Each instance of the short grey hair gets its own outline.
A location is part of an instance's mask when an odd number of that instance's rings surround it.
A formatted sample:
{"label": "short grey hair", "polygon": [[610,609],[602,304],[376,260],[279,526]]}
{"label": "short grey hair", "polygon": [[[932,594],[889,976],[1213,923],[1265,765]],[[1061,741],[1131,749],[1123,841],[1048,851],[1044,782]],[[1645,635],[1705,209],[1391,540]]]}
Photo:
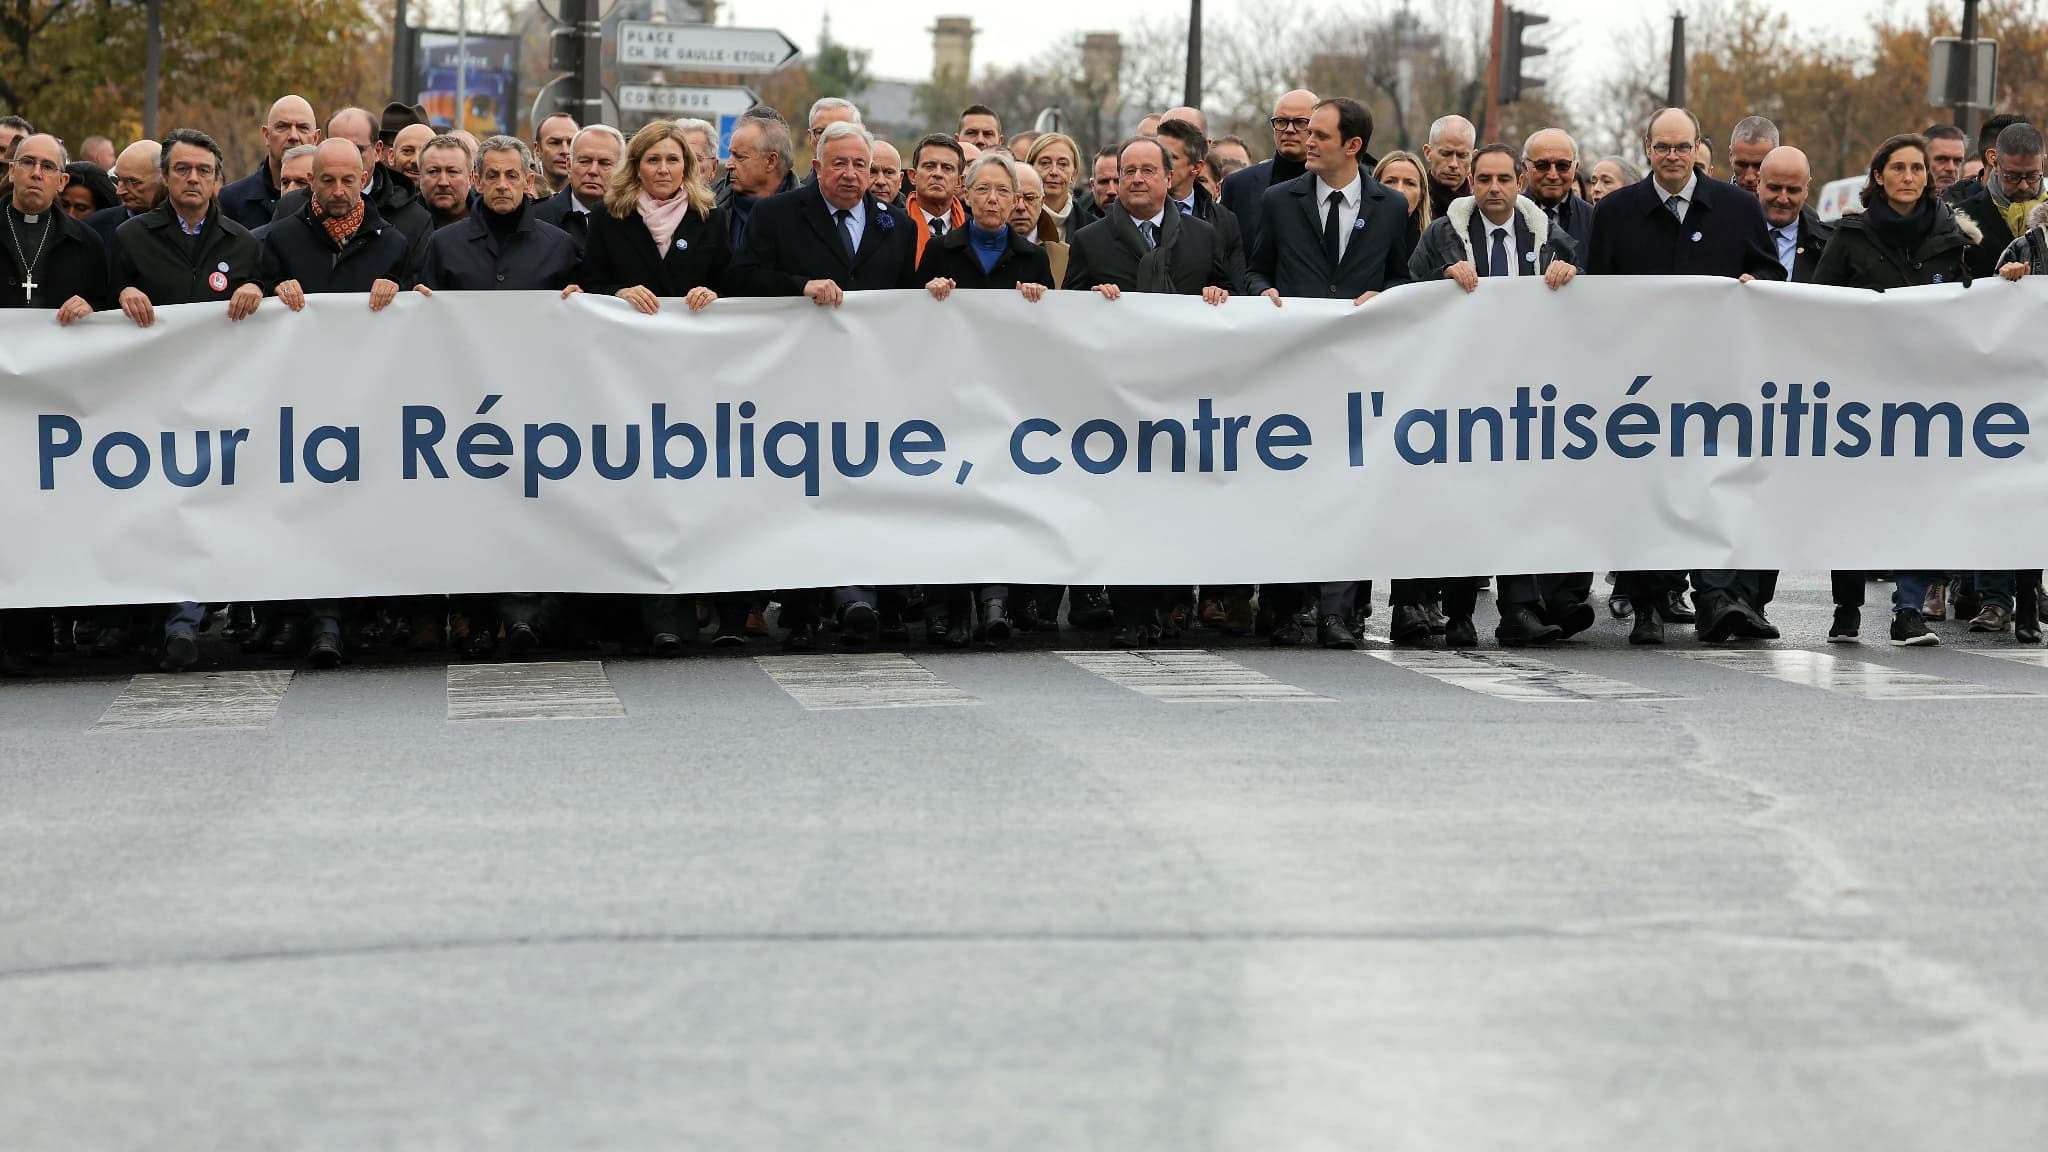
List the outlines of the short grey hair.
{"label": "short grey hair", "polygon": [[807,126],[816,119],[822,111],[833,110],[844,108],[851,111],[853,116],[852,123],[859,126],[863,123],[859,108],[847,99],[827,96],[816,100],[810,108],[807,118]]}
{"label": "short grey hair", "polygon": [[616,128],[603,124],[592,124],[581,128],[572,138],[571,153],[573,158],[576,144],[585,136],[594,133],[608,135],[619,148],[622,163],[627,149],[627,142],[623,134]]}
{"label": "short grey hair", "polygon": [[1564,137],[1571,146],[1571,159],[1574,164],[1579,163],[1580,155],[1576,140],[1567,132],[1562,129],[1551,127],[1546,127],[1533,132],[1526,138],[1521,153],[1521,158],[1526,162],[1529,157],[1530,148],[1537,137],[1547,132],[1555,132]]}
{"label": "short grey hair", "polygon": [[820,157],[828,144],[842,138],[856,138],[862,141],[866,149],[870,163],[872,161],[875,138],[866,128],[856,122],[838,121],[828,126],[822,131],[817,144],[816,152]]}
{"label": "short grey hair", "polygon": [[287,149],[280,158],[280,163],[289,162],[301,157],[312,157],[319,151],[319,144],[301,144]]}
{"label": "short grey hair", "polygon": [[1461,130],[1477,142],[1478,131],[1471,121],[1460,115],[1453,114],[1439,118],[1430,125],[1427,142],[1433,145],[1446,133],[1454,129]]}
{"label": "short grey hair", "polygon": [[1743,119],[1736,124],[1731,134],[1730,141],[1731,151],[1736,144],[1767,144],[1774,148],[1781,145],[1780,129],[1770,120],[1762,116],[1753,115]]}
{"label": "short grey hair", "polygon": [[787,124],[780,119],[756,118],[742,118],[735,126],[734,135],[751,126],[759,133],[760,147],[778,157],[783,174],[788,174],[794,169],[795,155],[791,133]]}
{"label": "short grey hair", "polygon": [[480,175],[484,156],[491,152],[513,151],[519,154],[523,169],[530,173],[539,171],[535,154],[526,142],[514,136],[500,134],[487,137],[481,141],[472,163],[473,172]]}
{"label": "short grey hair", "polygon": [[717,128],[706,120],[695,118],[679,118],[674,121],[677,128],[685,133],[694,132],[703,133],[712,144],[715,152],[719,142],[720,134]]}
{"label": "short grey hair", "polygon": [[1017,172],[1018,166],[1010,156],[992,150],[985,153],[970,164],[963,175],[961,185],[963,189],[971,188],[978,174],[988,167],[997,167],[1004,171],[1009,178],[1013,193],[1020,190],[1019,179]]}
{"label": "short grey hair", "polygon": [[428,150],[439,148],[443,149],[452,148],[461,152],[467,161],[474,165],[475,155],[469,140],[453,131],[439,133],[421,145],[419,155],[423,157]]}

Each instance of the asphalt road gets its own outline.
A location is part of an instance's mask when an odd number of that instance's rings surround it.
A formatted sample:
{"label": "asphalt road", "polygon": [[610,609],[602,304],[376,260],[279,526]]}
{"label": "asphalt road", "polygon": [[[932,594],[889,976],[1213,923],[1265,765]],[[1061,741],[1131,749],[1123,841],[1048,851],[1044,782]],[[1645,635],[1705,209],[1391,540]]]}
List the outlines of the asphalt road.
{"label": "asphalt road", "polygon": [[1128,657],[1038,640],[1013,652],[776,659],[773,650],[489,669],[414,662],[297,676],[250,661],[168,682],[89,661],[0,687],[0,1145],[12,1152],[136,1149],[1107,1149],[2036,1150],[2048,1146],[2048,783],[2038,742],[2048,711],[2048,669],[1947,623],[1939,649],[1829,648],[1824,574],[1805,574],[1781,590],[1782,643],[1728,650],[1631,650],[1606,618],[1588,641],[1517,658],[1285,651],[1200,637],[1172,654]]}

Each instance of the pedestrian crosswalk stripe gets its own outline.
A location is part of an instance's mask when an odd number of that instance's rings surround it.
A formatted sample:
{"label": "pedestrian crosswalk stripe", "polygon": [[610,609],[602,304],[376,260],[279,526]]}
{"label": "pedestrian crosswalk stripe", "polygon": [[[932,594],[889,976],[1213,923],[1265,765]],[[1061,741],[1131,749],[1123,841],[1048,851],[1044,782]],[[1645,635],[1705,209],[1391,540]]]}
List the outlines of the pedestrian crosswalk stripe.
{"label": "pedestrian crosswalk stripe", "polygon": [[1502,699],[1526,702],[1588,702],[1669,701],[1683,698],[1595,674],[1567,669],[1523,656],[1465,650],[1407,649],[1371,649],[1366,654],[1392,665],[1430,677],[1447,684]]}
{"label": "pedestrian crosswalk stripe", "polygon": [[1205,650],[1158,650],[1103,651],[1091,650],[1059,651],[1058,657],[1133,691],[1165,703],[1261,702],[1282,701],[1330,702],[1328,698],[1273,679],[1257,671]]}
{"label": "pedestrian crosswalk stripe", "polygon": [[907,656],[896,653],[849,653],[760,657],[755,662],[779,686],[807,710],[840,710],[980,705],[982,701],[950,685]]}
{"label": "pedestrian crosswalk stripe", "polygon": [[264,728],[272,722],[294,675],[290,670],[212,672],[193,674],[147,674],[134,676],[94,725],[92,731]]}
{"label": "pedestrian crosswalk stripe", "polygon": [[612,688],[600,661],[558,661],[526,663],[449,665],[447,669],[447,716],[450,721],[502,721],[612,718],[625,716],[624,708]]}
{"label": "pedestrian crosswalk stripe", "polygon": [[1907,700],[2031,698],[2039,693],[1993,687],[1808,651],[1789,649],[1743,649],[1677,652],[1672,655],[1756,675],[1869,700]]}

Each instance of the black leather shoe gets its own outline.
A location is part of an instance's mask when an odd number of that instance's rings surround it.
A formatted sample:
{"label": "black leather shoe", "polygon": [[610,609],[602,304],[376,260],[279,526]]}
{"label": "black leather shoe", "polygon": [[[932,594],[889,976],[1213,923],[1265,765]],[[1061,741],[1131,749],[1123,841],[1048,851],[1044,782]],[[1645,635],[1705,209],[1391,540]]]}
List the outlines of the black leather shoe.
{"label": "black leather shoe", "polygon": [[1743,617],[1736,629],[1737,638],[1761,640],[1776,640],[1781,638],[1780,630],[1767,618],[1761,610],[1739,605]]}
{"label": "black leather shoe", "polygon": [[1750,624],[1746,610],[1739,605],[1727,600],[1709,601],[1703,599],[1696,627],[1700,640],[1709,643],[1721,643],[1733,639],[1746,637]]}
{"label": "black leather shoe", "polygon": [[1355,650],[1358,646],[1358,639],[1340,616],[1332,614],[1321,617],[1317,629],[1317,642],[1322,648],[1337,650]]}
{"label": "black leather shoe", "polygon": [[1563,638],[1565,631],[1556,625],[1544,622],[1527,606],[1511,606],[1504,610],[1496,630],[1496,639],[1504,647],[1521,647],[1548,643]]}
{"label": "black leather shoe", "polygon": [[1431,634],[1436,635],[1446,635],[1448,628],[1448,621],[1441,611],[1439,604],[1434,602],[1424,607],[1430,626]]}
{"label": "black leather shoe", "polygon": [[683,641],[678,633],[662,632],[653,635],[649,649],[650,655],[659,659],[667,659],[679,656],[683,648]]}
{"label": "black leather shoe", "polygon": [[1391,614],[1390,637],[1395,644],[1414,645],[1426,644],[1433,633],[1426,610],[1420,605],[1394,605]]}
{"label": "black leather shoe", "polygon": [[1630,619],[1634,612],[1634,606],[1631,598],[1625,595],[1611,594],[1608,601],[1608,607],[1611,615],[1618,620]]}
{"label": "black leather shoe", "polygon": [[1646,610],[1636,614],[1628,641],[1633,645],[1661,645],[1665,642],[1664,629],[1655,612]]}
{"label": "black leather shoe", "polygon": [[322,629],[314,633],[307,657],[309,666],[315,669],[334,669],[342,663],[343,656],[342,639],[337,631],[330,629]]}
{"label": "black leather shoe", "polygon": [[1163,645],[1166,641],[1165,625],[1156,619],[1140,625],[1140,642],[1142,647],[1157,647]]}
{"label": "black leather shoe", "polygon": [[1293,616],[1289,614],[1279,618],[1272,631],[1270,638],[1273,645],[1279,647],[1298,647],[1304,644],[1307,638],[1304,630]]}
{"label": "black leather shoe", "polygon": [[1067,623],[1073,627],[1085,629],[1098,629],[1111,625],[1114,618],[1113,611],[1102,588],[1093,587],[1076,587],[1069,590],[1070,599]]}
{"label": "black leather shoe", "polygon": [[1597,614],[1590,603],[1583,601],[1574,601],[1551,608],[1544,615],[1548,623],[1557,627],[1561,634],[1558,639],[1568,638],[1590,629],[1597,620]]}
{"label": "black leather shoe", "polygon": [[1013,620],[1016,631],[1027,633],[1036,633],[1044,627],[1045,617],[1036,596],[1025,598]]}
{"label": "black leather shoe", "polygon": [[1013,637],[1013,628],[1005,609],[1005,602],[1000,599],[990,599],[982,602],[983,638],[991,647],[1008,647]]}
{"label": "black leather shoe", "polygon": [[878,628],[878,615],[872,605],[857,601],[846,606],[842,611],[839,619],[842,642],[849,645],[864,645],[875,638]]}
{"label": "black leather shoe", "polygon": [[182,628],[166,637],[160,669],[167,672],[183,672],[195,666],[198,661],[198,651],[195,636],[189,631]]}
{"label": "black leather shoe", "polygon": [[538,636],[531,624],[522,621],[511,624],[507,629],[506,640],[509,653],[515,656],[528,656],[535,652],[539,646]]}
{"label": "black leather shoe", "polygon": [[816,643],[816,629],[813,622],[806,620],[797,620],[788,623],[783,642],[785,652],[798,653],[814,651]]}
{"label": "black leather shoe", "polygon": [[1697,623],[1697,613],[1686,604],[1683,592],[1674,590],[1663,593],[1657,602],[1657,612],[1665,622],[1678,624]]}
{"label": "black leather shoe", "polygon": [[305,643],[304,623],[296,619],[287,619],[275,625],[269,637],[268,650],[272,655],[287,656],[296,655]]}
{"label": "black leather shoe", "polygon": [[0,676],[9,677],[25,677],[32,674],[32,658],[29,652],[23,649],[8,647],[0,650]]}
{"label": "black leather shoe", "polygon": [[2041,626],[2039,620],[2025,621],[2015,619],[2013,631],[2015,642],[2022,645],[2036,645],[2041,643],[2042,639]]}
{"label": "black leather shoe", "polygon": [[1140,648],[1144,642],[1143,628],[1135,623],[1122,623],[1115,627],[1111,637],[1111,645],[1118,648]]}
{"label": "black leather shoe", "polygon": [[1474,621],[1470,616],[1448,618],[1445,635],[1445,646],[1454,649],[1464,649],[1478,647],[1478,638]]}

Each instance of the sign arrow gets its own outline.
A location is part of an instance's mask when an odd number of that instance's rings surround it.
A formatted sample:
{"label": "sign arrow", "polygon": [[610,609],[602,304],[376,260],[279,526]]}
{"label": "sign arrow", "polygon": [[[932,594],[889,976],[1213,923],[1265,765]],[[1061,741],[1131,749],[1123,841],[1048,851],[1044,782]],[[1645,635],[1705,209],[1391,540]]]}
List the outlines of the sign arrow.
{"label": "sign arrow", "polygon": [[707,72],[763,73],[776,71],[800,55],[797,46],[778,30],[722,27],[708,25],[621,21],[617,26],[617,62],[621,64]]}
{"label": "sign arrow", "polygon": [[619,84],[616,89],[618,107],[623,112],[647,112],[688,116],[713,120],[727,116],[738,116],[759,104],[758,95],[744,87],[691,87],[645,84]]}

